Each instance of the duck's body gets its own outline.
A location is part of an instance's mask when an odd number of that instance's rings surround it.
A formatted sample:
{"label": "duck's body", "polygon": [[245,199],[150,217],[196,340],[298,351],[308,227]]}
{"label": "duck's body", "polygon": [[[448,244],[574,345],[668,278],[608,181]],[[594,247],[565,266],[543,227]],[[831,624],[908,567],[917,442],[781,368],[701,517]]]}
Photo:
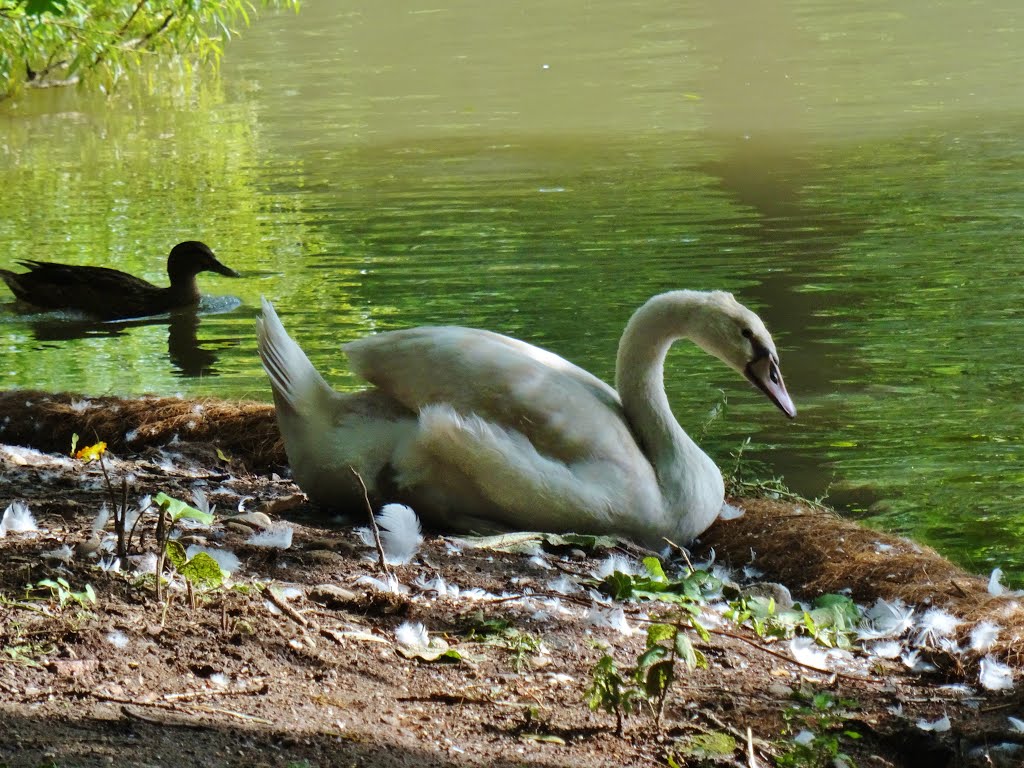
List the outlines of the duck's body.
{"label": "duck's body", "polygon": [[195,305],[201,298],[195,278],[199,272],[208,271],[231,277],[238,277],[237,273],[222,264],[207,246],[197,240],[177,244],[168,255],[167,267],[170,283],[169,287],[159,287],[125,272],[103,267],[69,265],[35,260],[24,260],[16,262],[30,270],[21,274],[0,268],[0,276],[18,300],[37,308],[48,310],[70,309],[80,311],[102,320],[133,318],[162,313],[176,308]]}
{"label": "duck's body", "polygon": [[362,502],[362,491],[349,467],[356,470],[377,500],[405,500],[430,523],[446,530],[519,529],[617,534],[651,545],[689,542],[714,522],[724,502],[724,487],[716,465],[675,422],[664,392],[661,366],[672,341],[685,335],[752,378],[790,416],[796,414],[779,374],[774,347],[761,321],[727,294],[678,291],[654,297],[634,314],[621,341],[617,364],[617,390],[560,357],[520,341],[486,331],[452,327],[426,327],[380,334],[343,345],[352,369],[375,387],[351,396],[332,391],[284,329],[268,302],[259,325],[259,350],[272,383],[281,431],[296,481],[315,502],[336,508]]}

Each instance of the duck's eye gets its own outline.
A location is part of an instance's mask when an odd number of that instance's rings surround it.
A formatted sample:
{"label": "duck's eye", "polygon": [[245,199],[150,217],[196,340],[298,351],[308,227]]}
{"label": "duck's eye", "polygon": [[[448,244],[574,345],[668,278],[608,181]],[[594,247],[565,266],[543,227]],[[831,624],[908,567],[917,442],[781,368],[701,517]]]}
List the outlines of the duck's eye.
{"label": "duck's eye", "polygon": [[753,331],[749,328],[744,328],[741,332],[742,336],[750,340],[753,336]]}

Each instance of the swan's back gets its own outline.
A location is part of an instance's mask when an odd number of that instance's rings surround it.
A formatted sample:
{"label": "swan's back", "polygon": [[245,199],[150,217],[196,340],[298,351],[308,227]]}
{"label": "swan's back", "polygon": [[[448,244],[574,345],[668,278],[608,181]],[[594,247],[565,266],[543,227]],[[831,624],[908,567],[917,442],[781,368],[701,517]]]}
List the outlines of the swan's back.
{"label": "swan's back", "polygon": [[473,413],[526,435],[539,451],[568,463],[586,457],[642,457],[623,417],[620,401],[614,389],[593,375],[554,354],[506,336],[482,330],[445,326],[417,328],[388,332],[350,342],[343,346],[353,371],[407,407],[417,412],[428,405],[447,404],[462,413]]}

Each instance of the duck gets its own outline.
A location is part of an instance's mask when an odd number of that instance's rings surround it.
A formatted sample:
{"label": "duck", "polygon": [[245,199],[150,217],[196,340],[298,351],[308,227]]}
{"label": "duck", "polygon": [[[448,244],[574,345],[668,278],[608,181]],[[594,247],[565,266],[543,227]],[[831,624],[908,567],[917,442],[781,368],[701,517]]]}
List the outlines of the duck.
{"label": "duck", "polygon": [[173,246],[167,258],[167,268],[170,286],[159,287],[125,272],[105,267],[80,266],[33,260],[18,260],[18,264],[28,268],[28,272],[18,273],[0,268],[0,276],[18,300],[35,308],[46,310],[76,310],[103,321],[141,317],[163,313],[173,309],[197,305],[201,296],[195,279],[198,273],[208,271],[229,277],[239,277],[238,273],[221,263],[207,245],[198,241],[186,241]]}
{"label": "duck", "polygon": [[371,386],[346,394],[333,390],[286,331],[271,302],[263,298],[257,325],[257,348],[270,382],[279,426],[294,479],[313,504],[337,510],[392,500],[410,505],[431,527],[442,531],[488,533],[512,530],[611,534],[658,550],[669,542],[686,546],[709,527],[724,508],[724,483],[717,465],[678,424],[665,391],[663,370],[667,353],[675,341],[686,338],[746,378],[790,419],[797,412],[785,386],[776,347],[762,320],[727,292],[678,290],[653,296],[632,314],[618,344],[614,387],[554,353],[488,330],[446,326],[430,326],[384,332],[342,344],[350,369]]}

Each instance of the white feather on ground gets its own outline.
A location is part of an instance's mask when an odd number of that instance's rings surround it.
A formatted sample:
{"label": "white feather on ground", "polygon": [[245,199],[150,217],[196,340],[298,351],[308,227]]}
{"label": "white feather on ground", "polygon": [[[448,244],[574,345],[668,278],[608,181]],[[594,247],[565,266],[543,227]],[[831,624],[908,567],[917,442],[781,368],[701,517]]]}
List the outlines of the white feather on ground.
{"label": "white feather on ground", "polygon": [[376,517],[386,562],[390,565],[403,565],[409,563],[418,551],[423,539],[420,521],[413,509],[402,504],[392,503],[384,506]]}
{"label": "white feather on ground", "polygon": [[0,522],[0,537],[5,536],[7,532],[30,532],[38,530],[36,523],[27,505],[22,502],[14,501],[6,508]]}
{"label": "white feather on ground", "polygon": [[873,606],[866,610],[857,635],[862,639],[876,639],[894,637],[899,637],[913,628],[913,621],[914,609],[907,607],[900,599],[891,602],[878,598]]}
{"label": "white feather on ground", "polygon": [[411,622],[405,621],[395,631],[396,642],[408,648],[428,648],[430,644],[428,632],[423,624],[418,622]]}
{"label": "white feather on ground", "polygon": [[984,688],[995,691],[1002,690],[1009,690],[1014,687],[1013,670],[1007,665],[989,656],[985,656],[980,662],[979,681]]}
{"label": "white feather on ground", "polygon": [[98,533],[104,529],[110,517],[110,511],[108,506],[105,501],[101,506],[91,525],[91,529],[94,533]]}
{"label": "white feather on ground", "polygon": [[291,526],[283,523],[276,523],[267,529],[252,534],[246,543],[252,546],[270,548],[288,549],[291,545],[294,531]]}
{"label": "white feather on ground", "polygon": [[999,596],[1005,593],[1006,589],[1001,583],[1001,579],[1003,575],[1003,570],[997,567],[992,570],[988,584],[988,591],[991,596]]}
{"label": "white feather on ground", "polygon": [[791,640],[790,645],[790,651],[794,659],[803,665],[824,671],[829,671],[827,655],[825,652],[817,648],[813,639],[806,637],[796,637]]}
{"label": "white feather on ground", "polygon": [[923,616],[918,625],[919,631],[915,641],[918,646],[935,646],[944,645],[941,640],[951,637],[962,622],[957,618],[941,608],[931,608]]}
{"label": "white feather on ground", "polygon": [[944,716],[934,721],[928,721],[924,719],[918,720],[917,727],[922,730],[938,733],[949,731],[951,728],[951,723],[948,716]]}
{"label": "white feather on ground", "polygon": [[978,623],[970,632],[970,649],[979,653],[986,653],[994,644],[1002,628],[990,621],[985,620]]}

